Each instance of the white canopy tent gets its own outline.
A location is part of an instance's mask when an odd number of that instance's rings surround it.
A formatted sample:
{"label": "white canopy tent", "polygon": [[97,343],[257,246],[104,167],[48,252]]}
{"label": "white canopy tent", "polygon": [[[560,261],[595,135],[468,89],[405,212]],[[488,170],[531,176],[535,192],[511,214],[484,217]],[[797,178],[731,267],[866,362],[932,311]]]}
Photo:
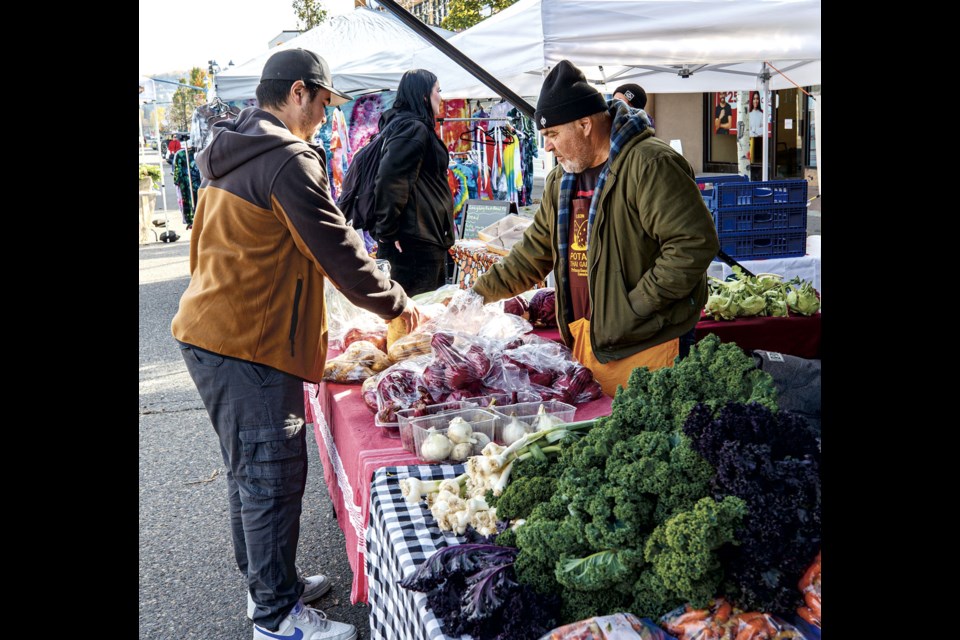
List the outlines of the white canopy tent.
{"label": "white canopy tent", "polygon": [[[743,90],[769,91],[821,83],[821,0],[590,0],[522,0],[447,41],[516,93],[535,103],[544,76],[563,58],[572,61],[602,92],[611,93],[620,83],[640,83],[648,93],[695,93]],[[444,98],[488,98],[494,93],[435,47],[428,44],[408,53],[383,52],[334,69],[335,83],[352,92],[395,89],[403,72],[410,68],[426,68],[438,75]],[[764,164],[764,180],[770,167]]]}
{"label": "white canopy tent", "polygon": [[[570,59],[596,84],[609,83],[608,92],[622,82],[636,81],[650,93],[688,93],[758,88],[762,61],[770,61],[800,86],[820,83],[820,0],[591,0],[520,0],[515,4],[448,40],[454,46],[517,93],[526,96],[538,96],[543,76],[561,59]],[[444,97],[474,98],[489,97],[492,92],[442,53],[421,40],[419,49],[382,51],[344,65],[334,65],[335,83],[349,91],[395,89],[403,72],[410,68],[427,68],[439,76]],[[770,82],[770,89],[790,88],[794,83],[775,73]]]}
{"label": "white canopy tent", "polygon": [[[322,56],[334,71],[351,61],[363,59],[380,52],[387,54],[411,50],[423,47],[424,41],[390,14],[361,7],[348,14],[332,17],[320,25],[240,65],[216,75],[217,94],[223,101],[253,99],[264,66],[269,57],[280,50],[290,48],[301,48],[313,51]],[[444,37],[453,36],[452,32],[440,29],[433,29]],[[338,89],[345,90],[334,80]]]}

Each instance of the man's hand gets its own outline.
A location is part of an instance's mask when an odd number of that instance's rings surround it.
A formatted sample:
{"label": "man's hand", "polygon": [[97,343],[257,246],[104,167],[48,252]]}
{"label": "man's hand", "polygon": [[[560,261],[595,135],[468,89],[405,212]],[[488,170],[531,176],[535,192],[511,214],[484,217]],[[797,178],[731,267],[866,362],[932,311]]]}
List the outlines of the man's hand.
{"label": "man's hand", "polygon": [[403,252],[400,244],[399,241],[395,241],[394,244],[394,245],[398,252],[402,253]]}
{"label": "man's hand", "polygon": [[419,326],[427,320],[412,299],[409,299],[406,307],[397,319],[403,322],[404,328],[406,329],[405,334],[409,334],[416,330]]}

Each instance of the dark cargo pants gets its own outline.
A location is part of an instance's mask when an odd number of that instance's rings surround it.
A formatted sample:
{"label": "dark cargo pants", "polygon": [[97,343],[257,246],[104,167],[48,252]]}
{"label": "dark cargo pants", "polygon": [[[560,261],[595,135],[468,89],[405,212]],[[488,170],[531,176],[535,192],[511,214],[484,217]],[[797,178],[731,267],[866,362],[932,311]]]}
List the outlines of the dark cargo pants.
{"label": "dark cargo pants", "polygon": [[303,391],[303,380],[272,368],[220,355],[181,343],[181,352],[220,441],[223,459],[227,469],[227,486],[233,542],[238,567],[247,579],[249,589],[257,606],[253,621],[262,627],[275,630],[299,599],[303,590],[295,565],[303,497],[307,472]]}

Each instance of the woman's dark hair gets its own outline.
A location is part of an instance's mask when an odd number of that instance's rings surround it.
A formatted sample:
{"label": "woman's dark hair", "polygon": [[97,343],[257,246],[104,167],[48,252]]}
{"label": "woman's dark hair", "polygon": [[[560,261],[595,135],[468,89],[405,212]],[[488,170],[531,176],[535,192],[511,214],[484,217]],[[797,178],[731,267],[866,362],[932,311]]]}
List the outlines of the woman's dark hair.
{"label": "woman's dark hair", "polygon": [[[290,89],[295,81],[287,80],[262,80],[256,88],[256,96],[258,103],[261,108],[267,107],[276,108],[282,107],[286,104]],[[310,93],[311,102],[315,97],[321,88],[319,85],[306,85],[307,89]]]}
{"label": "woman's dark hair", "polygon": [[393,107],[399,110],[405,110],[413,112],[418,118],[426,121],[431,129],[435,126],[434,115],[430,99],[433,87],[437,80],[437,76],[428,70],[422,69],[413,69],[405,72],[400,81],[397,91],[397,95]]}
{"label": "woman's dark hair", "polygon": [[[753,111],[755,110],[763,112],[760,105],[761,96],[760,92],[752,92],[750,99],[750,107],[748,111]],[[758,100],[756,108],[754,108],[753,103],[754,97]]]}

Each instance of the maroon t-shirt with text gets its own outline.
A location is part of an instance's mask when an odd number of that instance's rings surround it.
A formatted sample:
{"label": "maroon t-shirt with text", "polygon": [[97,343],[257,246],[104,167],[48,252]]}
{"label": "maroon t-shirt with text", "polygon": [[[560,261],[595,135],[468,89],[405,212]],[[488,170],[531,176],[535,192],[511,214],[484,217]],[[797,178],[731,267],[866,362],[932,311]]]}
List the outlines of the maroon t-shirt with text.
{"label": "maroon t-shirt with text", "polygon": [[591,315],[587,273],[587,227],[589,210],[596,185],[605,163],[589,169],[577,175],[573,196],[571,202],[571,212],[569,230],[569,248],[568,279],[573,320],[583,318],[590,319]]}

